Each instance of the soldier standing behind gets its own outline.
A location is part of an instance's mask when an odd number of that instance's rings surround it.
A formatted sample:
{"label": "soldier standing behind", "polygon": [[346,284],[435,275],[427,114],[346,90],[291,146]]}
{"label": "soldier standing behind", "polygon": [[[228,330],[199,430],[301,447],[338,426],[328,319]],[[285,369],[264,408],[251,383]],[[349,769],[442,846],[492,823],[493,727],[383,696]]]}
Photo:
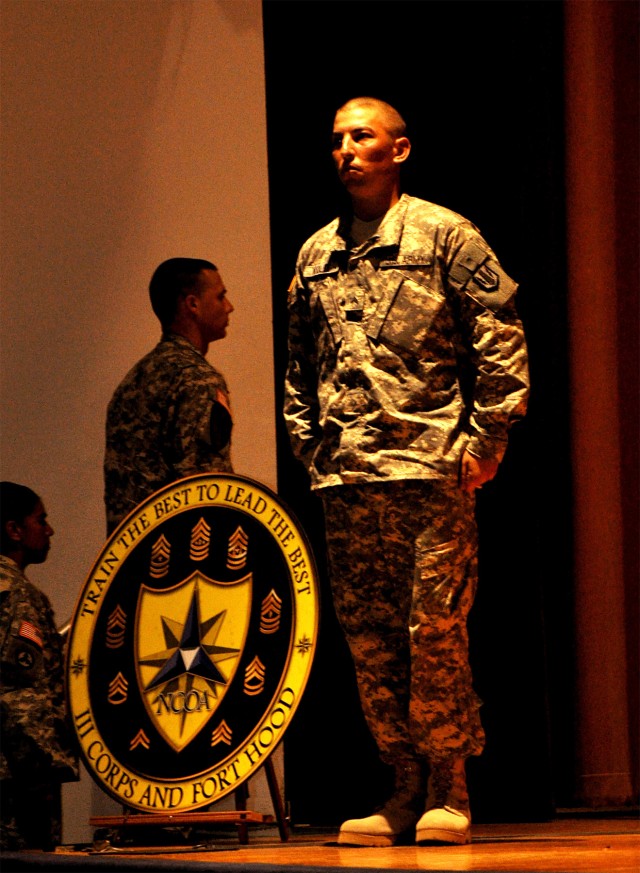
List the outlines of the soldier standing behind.
{"label": "soldier standing behind", "polygon": [[54,622],[54,615],[48,597],[26,578],[24,571],[28,565],[45,561],[53,532],[40,498],[26,486],[4,481],[0,485],[0,698],[1,711],[0,784],[0,845],[3,850],[34,848],[50,850],[61,841],[60,784],[78,779],[78,761],[66,712],[63,665],[63,644]]}
{"label": "soldier standing behind", "polygon": [[108,535],[139,504],[158,489],[181,478],[199,473],[232,472],[230,453],[232,422],[229,394],[224,377],[205,358],[210,343],[224,337],[233,308],[226,295],[226,288],[215,265],[207,260],[175,257],[160,264],[152,276],[149,288],[152,307],[162,326],[161,341],[129,371],[114,393],[107,410],[104,474]]}
{"label": "soldier standing behind", "polygon": [[525,413],[528,390],[527,354],[523,331],[514,306],[515,285],[472,223],[451,211],[401,192],[400,171],[411,150],[403,119],[393,107],[374,98],[357,98],[340,107],[334,119],[332,153],[338,174],[349,195],[352,210],[315,233],[302,247],[289,293],[290,325],[285,414],[294,453],[305,465],[324,505],[329,566],[336,610],[352,653],[364,713],[383,760],[394,768],[395,788],[386,805],[371,816],[342,823],[338,840],[342,844],[391,845],[409,836],[419,842],[468,843],[472,833],[464,761],[483,750],[484,737],[468,659],[467,619],[478,581],[474,490],[493,478],[506,449],[508,429]]}

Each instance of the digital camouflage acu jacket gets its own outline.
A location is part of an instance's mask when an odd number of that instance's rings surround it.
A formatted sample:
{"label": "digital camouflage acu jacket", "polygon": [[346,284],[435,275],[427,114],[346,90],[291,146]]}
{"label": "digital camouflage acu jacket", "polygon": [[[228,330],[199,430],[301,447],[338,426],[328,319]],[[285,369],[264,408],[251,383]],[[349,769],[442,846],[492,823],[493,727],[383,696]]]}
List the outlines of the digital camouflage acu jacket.
{"label": "digital camouflage acu jacket", "polygon": [[158,489],[179,479],[199,473],[232,472],[230,449],[232,423],[228,388],[224,378],[186,338],[172,334],[164,334],[159,343],[129,371],[114,393],[107,410],[104,474],[108,532],[112,532],[121,520]]}
{"label": "digital camouflage acu jacket", "polygon": [[464,447],[479,458],[503,458],[509,426],[525,413],[529,382],[525,337],[513,303],[517,286],[503,270],[489,246],[472,223],[449,210],[404,194],[369,240],[349,252],[348,221],[337,219],[317,232],[302,247],[289,293],[289,352],[284,411],[294,453],[306,465],[314,488],[371,481],[456,477]]}
{"label": "digital camouflage acu jacket", "polygon": [[0,705],[1,713],[0,778],[37,782],[54,781],[62,782],[78,779],[77,755],[66,710],[64,685],[63,644],[55,626],[52,608],[46,595],[28,580],[13,561],[0,554]]}

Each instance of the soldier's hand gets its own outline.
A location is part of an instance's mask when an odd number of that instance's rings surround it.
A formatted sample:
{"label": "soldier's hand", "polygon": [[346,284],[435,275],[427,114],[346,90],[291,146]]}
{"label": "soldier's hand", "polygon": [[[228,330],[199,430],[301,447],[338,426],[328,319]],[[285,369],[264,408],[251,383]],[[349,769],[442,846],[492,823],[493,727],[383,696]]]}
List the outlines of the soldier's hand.
{"label": "soldier's hand", "polygon": [[468,493],[472,493],[486,482],[494,478],[497,472],[499,464],[498,460],[494,458],[488,459],[480,459],[465,451],[462,457],[460,472],[460,487]]}

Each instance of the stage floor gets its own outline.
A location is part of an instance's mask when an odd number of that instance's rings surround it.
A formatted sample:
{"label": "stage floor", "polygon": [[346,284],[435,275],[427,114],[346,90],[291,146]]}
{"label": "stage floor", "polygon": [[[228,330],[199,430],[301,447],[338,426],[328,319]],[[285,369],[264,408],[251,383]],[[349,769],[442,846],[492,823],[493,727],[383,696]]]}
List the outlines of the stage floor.
{"label": "stage floor", "polygon": [[439,871],[461,871],[525,873],[640,873],[640,821],[636,815],[601,818],[564,818],[542,823],[475,825],[472,843],[467,846],[428,847],[404,846],[382,849],[340,847],[335,842],[336,832],[294,827],[287,842],[282,842],[276,827],[257,825],[249,829],[249,842],[241,845],[233,828],[207,835],[208,845],[201,848],[191,845],[106,847],[104,853],[97,853],[94,846],[61,847],[54,853],[4,853],[1,866],[5,873],[24,870],[170,870],[230,873],[281,871],[287,873],[348,869],[352,870]]}

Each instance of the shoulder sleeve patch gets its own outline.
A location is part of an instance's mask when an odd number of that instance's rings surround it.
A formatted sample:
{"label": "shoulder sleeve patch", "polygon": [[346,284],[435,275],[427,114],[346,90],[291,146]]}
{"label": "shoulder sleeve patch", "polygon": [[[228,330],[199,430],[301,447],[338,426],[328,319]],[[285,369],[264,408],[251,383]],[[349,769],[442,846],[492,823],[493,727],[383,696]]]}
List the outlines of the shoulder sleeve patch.
{"label": "shoulder sleeve patch", "polygon": [[500,309],[514,294],[518,286],[502,269],[496,260],[489,260],[480,266],[470,279],[465,292],[482,305],[493,311]]}
{"label": "shoulder sleeve patch", "polygon": [[219,390],[211,408],[209,428],[210,428],[210,444],[215,452],[220,452],[230,443],[232,430],[232,417],[230,408],[227,397]]}
{"label": "shoulder sleeve patch", "polygon": [[458,289],[462,290],[483,306],[493,311],[497,311],[513,296],[518,286],[504,271],[491,252],[484,248],[476,242],[470,241],[462,246],[450,268],[449,277],[451,284]]}

